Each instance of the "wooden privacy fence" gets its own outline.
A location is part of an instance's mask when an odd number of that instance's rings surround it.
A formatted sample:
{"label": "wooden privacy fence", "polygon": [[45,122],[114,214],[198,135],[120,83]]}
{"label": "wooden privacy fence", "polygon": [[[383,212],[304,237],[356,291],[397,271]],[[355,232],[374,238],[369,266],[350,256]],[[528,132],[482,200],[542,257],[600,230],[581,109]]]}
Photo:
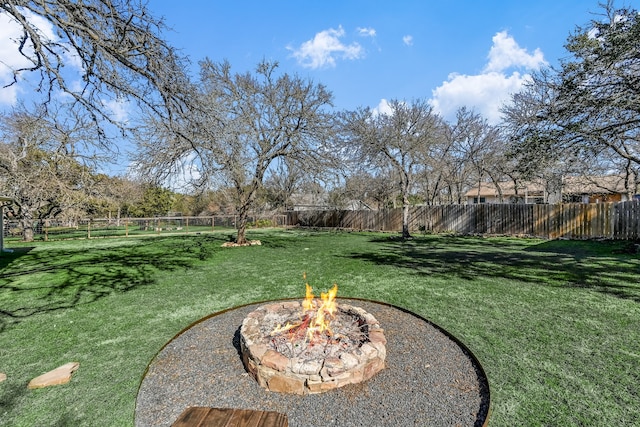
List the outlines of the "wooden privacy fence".
{"label": "wooden privacy fence", "polygon": [[[640,200],[615,203],[581,204],[576,203],[547,205],[537,204],[488,204],[424,206],[411,208],[409,228],[411,232],[439,233],[450,232],[460,234],[523,235],[554,239],[558,238],[583,239],[601,238],[618,239],[640,239]],[[384,231],[402,231],[402,208],[376,211],[349,211],[343,210],[321,211],[298,211],[288,212],[287,224],[295,226],[312,227],[326,227],[357,230]]]}

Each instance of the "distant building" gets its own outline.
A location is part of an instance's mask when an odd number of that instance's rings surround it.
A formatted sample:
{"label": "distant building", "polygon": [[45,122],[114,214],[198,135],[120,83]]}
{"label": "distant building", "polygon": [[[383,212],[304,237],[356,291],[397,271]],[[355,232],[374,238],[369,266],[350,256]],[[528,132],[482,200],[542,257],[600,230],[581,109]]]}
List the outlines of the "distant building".
{"label": "distant building", "polygon": [[291,196],[290,201],[291,204],[288,210],[297,211],[309,211],[332,210],[338,209],[341,210],[373,210],[368,204],[361,200],[356,199],[352,199],[342,202],[339,207],[328,202],[328,194],[302,193],[296,193]]}
{"label": "distant building", "polygon": [[625,188],[625,177],[620,175],[609,175],[607,176],[593,176],[565,177],[557,182],[527,181],[518,184],[517,189],[513,181],[501,182],[497,184],[484,182],[464,193],[468,204],[485,203],[524,203],[531,204],[568,202],[573,203],[599,203],[624,201],[640,197],[638,186],[634,188],[630,197]]}
{"label": "distant building", "polygon": [[327,210],[332,209],[328,202],[326,193],[293,193],[290,198],[290,205],[288,209],[294,211]]}

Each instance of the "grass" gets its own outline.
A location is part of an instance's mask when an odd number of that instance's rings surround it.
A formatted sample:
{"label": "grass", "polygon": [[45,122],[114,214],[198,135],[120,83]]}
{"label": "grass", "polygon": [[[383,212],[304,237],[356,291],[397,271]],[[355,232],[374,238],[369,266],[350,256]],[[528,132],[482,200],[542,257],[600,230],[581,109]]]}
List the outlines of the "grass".
{"label": "grass", "polygon": [[[218,232],[227,232],[235,230],[234,228],[216,225],[214,231],[210,225],[200,225],[180,226],[161,224],[159,228],[153,226],[123,225],[119,226],[111,225],[94,225],[89,228],[85,224],[77,227],[49,227],[44,231],[38,231],[34,236],[34,241],[46,241],[65,240],[93,238],[115,238],[168,235],[191,234],[209,233],[213,231]],[[9,245],[20,244],[22,237],[20,233],[15,230],[12,236],[5,237],[5,245]]]}
{"label": "grass", "polygon": [[[407,241],[376,233],[339,233],[273,230],[251,232],[249,238],[262,240],[263,246],[224,249],[219,246],[229,238],[227,234],[43,242],[31,247],[11,243],[16,252],[0,256],[0,368],[9,378],[0,384],[0,426],[132,426],[137,390],[146,367],[160,348],[184,327],[213,312],[244,303],[304,295],[303,271],[316,290],[327,290],[335,281],[339,286],[339,296],[367,298],[399,305],[434,321],[462,340],[481,361],[492,385],[492,426],[535,425],[640,425],[640,255],[625,253],[625,242],[578,242],[529,239],[423,236]],[[69,361],[81,362],[70,384],[28,391],[28,380]]]}

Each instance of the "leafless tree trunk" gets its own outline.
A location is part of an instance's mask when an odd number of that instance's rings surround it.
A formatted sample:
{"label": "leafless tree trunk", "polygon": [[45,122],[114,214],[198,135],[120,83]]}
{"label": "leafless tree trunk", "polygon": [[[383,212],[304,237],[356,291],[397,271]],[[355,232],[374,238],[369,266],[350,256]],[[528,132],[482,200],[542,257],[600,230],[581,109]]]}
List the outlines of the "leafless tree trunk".
{"label": "leafless tree trunk", "polygon": [[33,215],[31,211],[27,211],[22,214],[22,218],[19,222],[22,229],[22,240],[26,242],[31,242],[34,240],[34,236]]}
{"label": "leafless tree trunk", "polygon": [[326,146],[332,131],[332,118],[325,108],[331,105],[331,95],[324,87],[287,74],[276,77],[277,63],[263,62],[258,65],[256,73],[232,74],[230,64],[226,62],[218,64],[206,59],[201,64],[201,81],[197,110],[180,118],[183,126],[178,135],[158,121],[149,121],[147,134],[139,140],[138,168],[146,175],[164,179],[183,171],[198,171],[189,177],[189,181],[196,186],[210,186],[217,178],[225,187],[234,189],[234,199],[238,216],[236,241],[241,244],[246,242],[247,219],[268,171],[273,170],[279,160],[286,159],[311,175],[322,169],[327,158],[332,158],[332,153]]}
{"label": "leafless tree trunk", "polygon": [[14,204],[10,207],[15,217],[22,222],[24,232],[23,239],[28,241],[33,240],[33,221],[59,214],[63,207],[78,206],[84,199],[84,184],[91,176],[90,169],[78,162],[71,153],[75,151],[75,145],[86,137],[83,121],[76,122],[66,121],[67,126],[63,127],[60,122],[53,121],[42,111],[32,113],[22,110],[18,110],[0,117],[0,186],[5,194],[14,199]]}
{"label": "leafless tree trunk", "polygon": [[345,137],[344,150],[355,151],[358,162],[376,167],[393,170],[393,175],[397,180],[397,187],[402,200],[403,214],[402,238],[410,238],[409,225],[410,192],[415,184],[415,179],[433,155],[434,147],[442,141],[444,129],[442,120],[433,111],[426,101],[418,100],[408,103],[392,99],[390,103],[391,114],[375,114],[368,108],[342,114],[342,126]]}

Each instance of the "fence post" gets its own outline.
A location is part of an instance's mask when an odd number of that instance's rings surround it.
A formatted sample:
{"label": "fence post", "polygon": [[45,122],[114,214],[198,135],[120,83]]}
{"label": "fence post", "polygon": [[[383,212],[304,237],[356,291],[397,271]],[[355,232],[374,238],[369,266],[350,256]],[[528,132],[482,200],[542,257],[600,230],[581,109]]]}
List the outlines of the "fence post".
{"label": "fence post", "polygon": [[91,237],[91,219],[88,219],[87,222],[87,238],[90,239]]}
{"label": "fence post", "polygon": [[44,228],[44,241],[48,241],[48,226],[49,220],[47,219],[45,219]]}
{"label": "fence post", "polygon": [[608,215],[609,215],[609,229],[610,237],[614,239],[615,239],[617,227],[616,220],[616,211],[617,211],[615,203],[609,203]]}
{"label": "fence post", "polygon": [[129,237],[128,228],[128,218],[126,218],[125,221],[125,237]]}

